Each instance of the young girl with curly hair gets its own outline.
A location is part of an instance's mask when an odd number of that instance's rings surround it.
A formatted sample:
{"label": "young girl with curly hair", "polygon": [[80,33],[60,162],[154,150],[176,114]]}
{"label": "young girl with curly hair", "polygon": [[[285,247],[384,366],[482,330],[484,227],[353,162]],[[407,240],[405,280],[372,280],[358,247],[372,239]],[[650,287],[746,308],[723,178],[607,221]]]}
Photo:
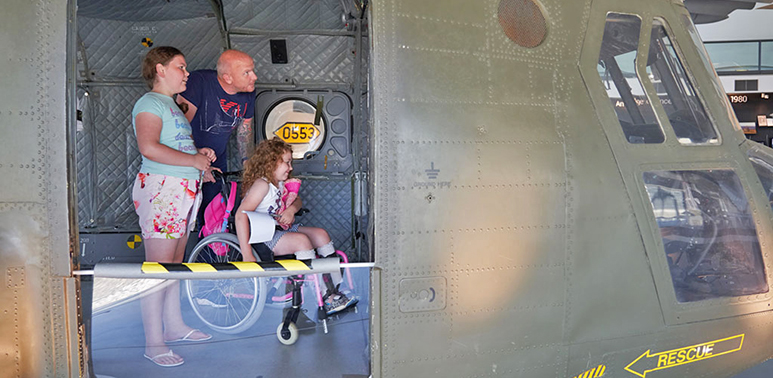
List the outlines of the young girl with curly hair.
{"label": "young girl with curly hair", "polygon": [[[264,243],[276,256],[280,256],[294,254],[297,259],[306,260],[315,258],[317,253],[324,258],[335,254],[335,249],[329,235],[323,228],[307,227],[295,223],[295,213],[303,206],[300,196],[281,211],[281,194],[284,183],[290,176],[292,169],[292,150],[290,145],[279,139],[263,140],[257,147],[253,155],[245,162],[242,183],[245,190],[241,204],[237,210],[235,221],[237,234],[244,261],[256,261],[256,256],[243,251],[253,251],[249,241],[251,233],[249,219],[245,211],[252,211],[269,214],[274,218],[277,226],[284,226],[277,228],[272,239]],[[357,300],[348,298],[331,285],[325,297],[325,309],[328,315],[341,311],[355,304]]]}

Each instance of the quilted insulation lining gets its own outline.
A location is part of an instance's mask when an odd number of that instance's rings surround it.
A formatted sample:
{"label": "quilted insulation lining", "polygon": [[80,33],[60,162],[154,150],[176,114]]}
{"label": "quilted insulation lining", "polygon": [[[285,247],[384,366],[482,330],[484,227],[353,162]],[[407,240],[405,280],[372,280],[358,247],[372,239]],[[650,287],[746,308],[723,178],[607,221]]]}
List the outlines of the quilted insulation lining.
{"label": "quilted insulation lining", "polygon": [[[354,38],[348,37],[308,35],[274,36],[233,35],[231,39],[233,47],[249,54],[254,58],[259,82],[283,83],[289,80],[297,83],[312,82],[353,83],[353,75],[354,56],[352,52]],[[288,64],[272,64],[269,43],[269,39],[283,39],[287,40],[288,58]]]}
{"label": "quilted insulation lining", "polygon": [[247,28],[265,30],[298,30],[321,29],[342,29],[344,25],[342,19],[343,9],[339,0],[242,0],[225,2],[224,7],[224,14],[230,28]]}
{"label": "quilted insulation lining", "polygon": [[153,46],[169,45],[180,49],[185,55],[189,70],[215,67],[216,61],[221,51],[222,41],[216,18],[202,18],[172,21],[155,22],[151,21],[123,21],[95,19],[86,17],[78,17],[79,38],[85,46],[86,62],[91,80],[108,81],[112,79],[121,79],[140,78],[140,67],[142,59],[150,48],[142,44],[143,37],[153,39]]}

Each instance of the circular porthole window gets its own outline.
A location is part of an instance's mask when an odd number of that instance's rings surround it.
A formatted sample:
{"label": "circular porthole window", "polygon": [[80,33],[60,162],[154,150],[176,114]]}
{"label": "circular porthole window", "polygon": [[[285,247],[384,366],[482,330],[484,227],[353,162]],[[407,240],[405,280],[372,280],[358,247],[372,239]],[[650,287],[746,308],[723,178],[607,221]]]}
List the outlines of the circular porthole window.
{"label": "circular porthole window", "polygon": [[326,131],[324,116],[320,117],[318,125],[314,125],[316,108],[312,103],[299,99],[285,99],[271,107],[266,116],[263,125],[265,139],[279,138],[290,144],[293,150],[293,159],[302,159],[307,152],[318,151],[324,142]]}
{"label": "circular porthole window", "polygon": [[531,48],[539,46],[544,40],[547,34],[547,24],[542,7],[539,4],[537,0],[500,0],[498,11],[498,17],[500,25],[507,37],[517,44],[524,47]]}

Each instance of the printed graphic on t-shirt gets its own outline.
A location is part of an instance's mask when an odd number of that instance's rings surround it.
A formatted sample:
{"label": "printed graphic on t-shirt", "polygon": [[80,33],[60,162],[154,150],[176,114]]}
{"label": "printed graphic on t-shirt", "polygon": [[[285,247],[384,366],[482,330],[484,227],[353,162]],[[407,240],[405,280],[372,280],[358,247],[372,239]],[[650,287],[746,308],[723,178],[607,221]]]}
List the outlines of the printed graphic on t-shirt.
{"label": "printed graphic on t-shirt", "polygon": [[177,143],[177,150],[184,152],[191,151],[196,151],[191,134],[191,128],[181,111],[174,109],[170,107],[170,114],[174,117],[175,127],[178,132],[174,138]]}
{"label": "printed graphic on t-shirt", "polygon": [[172,117],[184,117],[184,113],[178,109],[175,109],[171,107],[169,109]]}
{"label": "printed graphic on t-shirt", "polygon": [[[210,125],[202,125],[202,131],[209,133],[216,134],[229,133],[238,125],[244,122],[246,113],[247,103],[239,104],[235,102],[224,99],[219,99],[218,104],[219,105],[214,118],[214,122]],[[210,119],[208,117],[204,119]]]}
{"label": "printed graphic on t-shirt", "polygon": [[[236,117],[240,116],[240,105],[235,102],[231,101],[226,102],[226,99],[220,99],[219,102],[222,110],[226,114],[232,117]],[[245,106],[246,109],[246,103]]]}
{"label": "printed graphic on t-shirt", "polygon": [[277,190],[276,193],[276,200],[274,205],[269,206],[268,210],[268,214],[275,218],[277,218],[280,216],[277,212],[279,208],[281,205],[281,191]]}

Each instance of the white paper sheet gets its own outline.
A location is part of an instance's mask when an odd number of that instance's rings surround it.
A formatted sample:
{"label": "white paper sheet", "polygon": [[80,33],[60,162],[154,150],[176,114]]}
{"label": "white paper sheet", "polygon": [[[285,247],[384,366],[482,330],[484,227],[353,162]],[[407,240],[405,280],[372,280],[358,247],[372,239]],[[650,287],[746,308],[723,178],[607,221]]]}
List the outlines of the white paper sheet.
{"label": "white paper sheet", "polygon": [[261,243],[272,240],[275,230],[276,223],[273,217],[265,213],[260,213],[252,211],[243,211],[243,213],[247,214],[250,222],[250,237],[249,244]]}

